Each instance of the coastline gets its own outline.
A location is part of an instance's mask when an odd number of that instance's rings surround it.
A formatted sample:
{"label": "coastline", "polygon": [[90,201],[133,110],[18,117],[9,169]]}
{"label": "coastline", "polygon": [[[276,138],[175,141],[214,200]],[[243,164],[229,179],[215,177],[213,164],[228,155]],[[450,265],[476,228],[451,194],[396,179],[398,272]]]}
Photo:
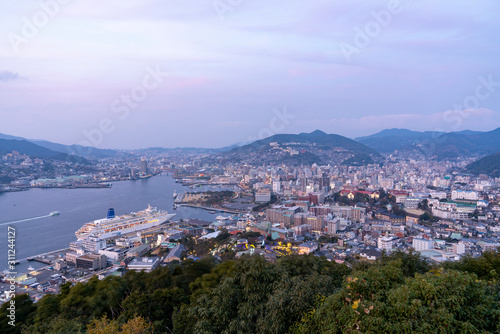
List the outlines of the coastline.
{"label": "coastline", "polygon": [[236,214],[244,214],[249,212],[247,211],[240,211],[228,209],[213,207],[202,206],[198,205],[183,203],[176,203],[175,205],[178,207],[184,206],[189,207],[207,210],[208,211],[212,211],[229,213]]}
{"label": "coastline", "polygon": [[[64,189],[34,189],[27,191],[0,194],[0,211],[4,214],[0,220],[4,225],[0,230],[0,238],[7,241],[7,225],[20,220],[24,221],[11,225],[16,227],[16,255],[21,263],[17,269],[21,273],[29,266],[28,258],[46,255],[69,247],[70,242],[75,240],[75,233],[83,224],[97,219],[104,218],[109,208],[113,207],[118,214],[142,210],[149,204],[176,214],[176,219],[197,219],[209,221],[215,219],[208,211],[218,211],[222,209],[210,208],[185,207],[173,210],[173,192],[182,193],[189,189],[175,182],[169,173],[162,173],[163,177],[153,177],[145,181],[126,180],[127,182],[114,182],[113,187],[108,189],[82,189],[78,191],[72,191]],[[0,272],[7,268],[7,255],[0,260]],[[0,250],[7,254],[7,243],[0,242]],[[61,215],[48,217],[50,211],[60,211]],[[36,268],[43,264],[32,262],[32,266]]]}

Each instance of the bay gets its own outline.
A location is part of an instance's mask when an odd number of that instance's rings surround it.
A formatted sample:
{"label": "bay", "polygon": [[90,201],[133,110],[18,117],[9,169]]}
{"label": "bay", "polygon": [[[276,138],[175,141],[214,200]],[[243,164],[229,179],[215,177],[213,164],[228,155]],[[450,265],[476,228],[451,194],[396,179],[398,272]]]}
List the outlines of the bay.
{"label": "bay", "polygon": [[[69,243],[76,240],[74,232],[87,222],[106,217],[108,208],[114,208],[117,215],[143,210],[148,204],[171,213],[176,213],[172,220],[187,219],[198,219],[213,222],[216,216],[205,210],[187,207],[183,207],[173,210],[173,192],[181,193],[193,190],[178,183],[169,174],[161,174],[151,178],[138,180],[114,182],[111,188],[89,189],[31,189],[27,191],[6,193],[0,193],[0,271],[7,269],[8,237],[8,226],[14,227],[16,231],[15,243],[16,255],[17,260],[68,247]],[[26,262],[19,265],[17,269],[20,273],[29,266]],[[60,216],[47,216],[54,211],[60,211]],[[33,263],[33,267],[37,268],[42,265]],[[229,214],[220,214],[227,217]],[[212,190],[224,190],[215,188]]]}

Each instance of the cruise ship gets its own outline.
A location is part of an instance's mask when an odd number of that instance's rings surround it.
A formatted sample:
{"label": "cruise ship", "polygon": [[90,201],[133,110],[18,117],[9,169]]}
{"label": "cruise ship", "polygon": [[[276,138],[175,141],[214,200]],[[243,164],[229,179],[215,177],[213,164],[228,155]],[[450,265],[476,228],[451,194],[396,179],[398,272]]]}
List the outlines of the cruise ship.
{"label": "cruise ship", "polygon": [[159,210],[155,207],[148,205],[147,209],[138,212],[134,212],[120,216],[116,216],[113,208],[109,208],[107,218],[97,220],[87,223],[74,233],[79,241],[85,239],[91,234],[100,238],[98,239],[105,239],[115,237],[120,235],[142,230],[162,224],[174,216],[176,214],[168,214],[168,212],[163,210]]}

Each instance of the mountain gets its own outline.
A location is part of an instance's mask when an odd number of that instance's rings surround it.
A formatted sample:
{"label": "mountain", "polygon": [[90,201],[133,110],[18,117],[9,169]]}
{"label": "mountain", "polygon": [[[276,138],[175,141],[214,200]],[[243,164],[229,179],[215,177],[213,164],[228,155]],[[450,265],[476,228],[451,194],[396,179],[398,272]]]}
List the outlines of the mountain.
{"label": "mountain", "polygon": [[67,145],[56,143],[51,142],[43,140],[31,140],[29,141],[35,144],[47,148],[51,150],[69,154],[72,155],[78,155],[83,156],[89,158],[104,158],[116,156],[118,152],[116,150],[108,149],[98,149],[98,148],[79,145]]}
{"label": "mountain", "polygon": [[224,161],[254,163],[252,164],[282,163],[299,165],[302,164],[340,164],[344,162],[355,165],[372,163],[381,161],[382,157],[378,152],[366,146],[351,139],[335,134],[327,134],[321,131],[317,130],[311,133],[289,134],[279,134],[239,147],[234,148],[227,152],[215,154],[211,158]]}
{"label": "mountain", "polygon": [[485,174],[491,177],[500,177],[500,152],[490,155],[484,157],[473,162],[466,166],[466,169],[473,174],[477,175],[481,174]]}
{"label": "mountain", "polygon": [[397,150],[401,150],[416,143],[424,142],[432,138],[438,138],[445,132],[433,132],[435,131],[420,132],[404,129],[387,129],[370,136],[355,138],[355,140],[365,145],[382,153],[391,153]]}
{"label": "mountain", "polygon": [[43,159],[51,159],[56,160],[67,161],[86,164],[89,163],[87,160],[79,156],[66,154],[61,152],[51,150],[46,148],[24,140],[16,140],[0,139],[0,154],[4,154],[9,153],[13,151],[17,151],[21,154],[27,155]]}
{"label": "mountain", "polygon": [[48,149],[54,151],[70,155],[74,155],[81,156],[88,158],[101,158],[112,157],[118,154],[118,152],[114,150],[108,149],[101,149],[79,145],[66,145],[43,140],[26,139],[26,138],[2,134],[0,132],[0,139],[13,140],[17,140],[26,141]]}
{"label": "mountain", "polygon": [[467,130],[463,130],[458,132],[452,132],[454,133],[459,134],[472,135],[479,134],[482,132],[480,131]]}
{"label": "mountain", "polygon": [[389,137],[395,137],[393,136],[402,137],[411,137],[420,134],[420,132],[410,130],[406,129],[393,128],[391,129],[386,129],[379,132],[375,134],[368,136],[355,138],[356,141],[363,141],[367,139],[371,139]]}
{"label": "mountain", "polygon": [[500,128],[486,132],[472,131],[468,130],[457,132],[449,132],[449,133],[433,131],[418,132],[405,129],[391,129],[385,130],[370,136],[356,138],[357,141],[365,145],[382,153],[392,153],[397,150],[398,151],[407,153],[412,152],[419,152],[431,157],[435,157],[439,159],[450,158],[454,158],[461,155],[484,154],[491,154],[500,150]]}
{"label": "mountain", "polygon": [[9,135],[4,134],[0,133],[0,139],[13,140],[26,140],[25,138]]}
{"label": "mountain", "polygon": [[[73,155],[81,156],[87,158],[101,158],[114,157],[125,152],[123,150],[103,149],[79,145],[66,145],[43,140],[28,139],[16,136],[8,135],[0,133],[0,139],[26,141],[48,149],[52,151]],[[229,151],[234,148],[244,145],[243,143],[239,143],[221,148],[207,148],[185,147],[169,148],[159,147],[155,147],[133,150],[135,152],[141,154],[151,153],[156,154],[164,154],[166,153],[175,155],[176,154],[209,154]]]}

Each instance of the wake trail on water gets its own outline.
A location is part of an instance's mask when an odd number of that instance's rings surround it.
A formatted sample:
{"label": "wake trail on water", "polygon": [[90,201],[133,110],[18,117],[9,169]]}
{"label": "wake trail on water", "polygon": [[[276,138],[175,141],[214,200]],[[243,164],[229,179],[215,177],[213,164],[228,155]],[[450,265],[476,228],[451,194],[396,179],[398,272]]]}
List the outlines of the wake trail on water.
{"label": "wake trail on water", "polygon": [[0,226],[8,225],[13,224],[29,221],[40,219],[48,217],[50,217],[50,215],[45,215],[41,216],[30,218],[14,221],[11,222],[1,223]]}

